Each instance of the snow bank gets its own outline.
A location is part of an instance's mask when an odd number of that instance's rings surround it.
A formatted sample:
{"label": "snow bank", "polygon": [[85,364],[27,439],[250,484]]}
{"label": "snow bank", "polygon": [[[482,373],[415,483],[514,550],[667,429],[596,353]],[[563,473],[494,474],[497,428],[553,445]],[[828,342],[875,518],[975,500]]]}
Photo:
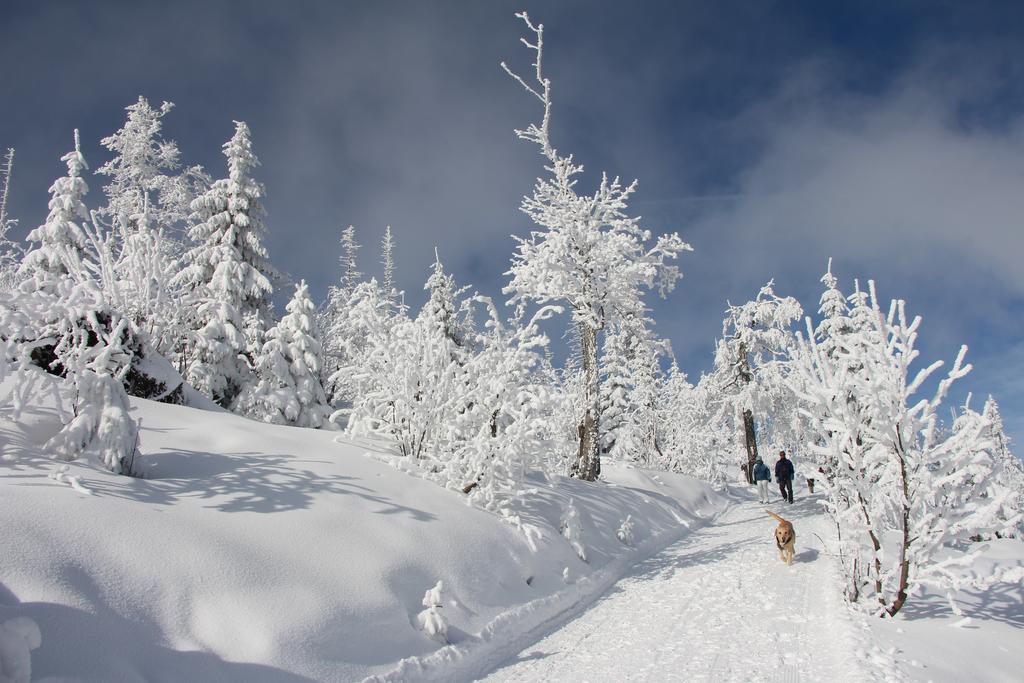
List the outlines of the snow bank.
{"label": "snow bank", "polygon": [[[876,640],[885,647],[909,680],[953,683],[969,680],[1010,683],[1020,681],[1024,666],[1024,650],[1021,646],[1024,629],[1024,582],[1014,576],[1012,580],[998,583],[987,589],[962,590],[957,595],[957,603],[964,616],[955,615],[948,605],[944,594],[926,589],[922,595],[912,597],[895,620],[869,620]],[[981,556],[971,571],[975,576],[991,576],[1004,569],[1015,569],[1024,574],[1024,543],[1019,539],[1000,539],[986,543]]]}
{"label": "snow bank", "polygon": [[[466,506],[461,496],[401,472],[367,455],[387,452],[381,443],[336,440],[338,434],[263,424],[228,414],[133,399],[133,417],[142,417],[140,479],[116,476],[83,459],[58,472],[41,447],[61,424],[53,407],[30,406],[14,423],[5,397],[0,399],[0,548],[0,623],[24,616],[38,624],[43,639],[31,660],[33,676],[101,681],[228,680],[265,681],[467,678],[507,655],[534,630],[585,607],[634,563],[720,511],[726,502],[702,484],[682,476],[608,467],[606,483],[535,479],[536,494],[510,509],[510,520]],[[419,629],[424,593],[443,581],[440,612],[448,626],[443,647]],[[571,498],[578,511],[587,562],[583,562],[558,530],[562,512]],[[615,534],[629,516],[634,547],[625,546]]]}

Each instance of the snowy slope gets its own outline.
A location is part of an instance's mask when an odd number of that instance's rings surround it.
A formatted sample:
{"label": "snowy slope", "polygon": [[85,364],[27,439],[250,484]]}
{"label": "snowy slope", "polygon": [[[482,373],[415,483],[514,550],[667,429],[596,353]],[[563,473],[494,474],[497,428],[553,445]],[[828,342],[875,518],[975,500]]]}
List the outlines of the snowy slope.
{"label": "snowy slope", "polygon": [[[483,670],[515,652],[499,645],[594,598],[643,555],[655,551],[721,510],[725,501],[693,479],[628,470],[607,472],[612,484],[584,484],[574,480],[536,481],[538,491],[520,511],[521,528],[464,504],[459,495],[403,473],[367,455],[383,445],[345,441],[335,433],[265,425],[227,414],[135,400],[133,416],[142,418],[143,479],[115,476],[83,460],[52,477],[58,466],[41,452],[41,445],[60,425],[53,407],[31,407],[14,423],[7,398],[0,399],[0,548],[0,623],[26,615],[40,626],[43,645],[32,653],[33,679],[52,677],[99,681],[243,680],[247,681],[356,680],[372,675],[395,678],[443,678]],[[414,627],[425,591],[443,580],[443,609],[452,645],[442,648]],[[558,531],[558,521],[570,496],[579,508],[589,563],[582,562]],[[627,514],[635,520],[635,549],[623,545],[614,534]]]}

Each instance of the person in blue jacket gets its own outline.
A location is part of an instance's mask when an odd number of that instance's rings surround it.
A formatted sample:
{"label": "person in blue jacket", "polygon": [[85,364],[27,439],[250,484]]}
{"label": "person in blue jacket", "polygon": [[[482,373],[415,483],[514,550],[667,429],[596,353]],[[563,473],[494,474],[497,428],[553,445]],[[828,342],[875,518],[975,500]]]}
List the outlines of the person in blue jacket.
{"label": "person in blue jacket", "polygon": [[769,488],[768,486],[771,481],[771,474],[769,468],[765,465],[760,457],[756,457],[753,473],[758,490],[760,502],[766,504],[769,502],[768,495]]}
{"label": "person in blue jacket", "polygon": [[779,452],[779,459],[775,466],[775,476],[779,486],[783,499],[792,505],[793,501],[793,495],[792,482],[794,475],[794,468],[792,462],[786,458],[785,450]]}

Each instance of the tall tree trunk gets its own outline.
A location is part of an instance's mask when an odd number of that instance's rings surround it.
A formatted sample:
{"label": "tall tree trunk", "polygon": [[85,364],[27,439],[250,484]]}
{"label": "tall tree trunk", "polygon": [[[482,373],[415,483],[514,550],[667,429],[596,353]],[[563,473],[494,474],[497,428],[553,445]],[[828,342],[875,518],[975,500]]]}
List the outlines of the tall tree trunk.
{"label": "tall tree trunk", "polygon": [[600,460],[598,432],[599,396],[599,380],[597,350],[597,330],[586,323],[579,323],[580,349],[584,378],[584,412],[578,425],[579,447],[578,457],[571,470],[572,476],[587,481],[595,481],[600,473]]}
{"label": "tall tree trunk", "polygon": [[749,485],[754,483],[753,474],[753,470],[758,454],[753,414],[751,410],[745,409],[743,412],[743,418],[745,445],[748,458],[746,471]]}
{"label": "tall tree trunk", "polygon": [[910,510],[909,501],[910,495],[905,453],[900,432],[897,429],[896,451],[899,462],[903,496],[901,515],[902,529],[902,535],[900,551],[900,572],[896,598],[893,601],[888,611],[890,616],[895,616],[903,606],[908,596],[907,591],[909,584],[909,557],[911,541],[909,528],[910,522]]}

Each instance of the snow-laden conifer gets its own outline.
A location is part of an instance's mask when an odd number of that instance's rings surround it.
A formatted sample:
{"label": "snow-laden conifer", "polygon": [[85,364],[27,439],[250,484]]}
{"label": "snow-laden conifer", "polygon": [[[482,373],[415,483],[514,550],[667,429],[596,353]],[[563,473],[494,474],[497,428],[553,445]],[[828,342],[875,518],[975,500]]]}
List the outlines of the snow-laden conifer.
{"label": "snow-laden conifer", "polygon": [[50,189],[49,213],[45,222],[30,232],[27,238],[33,245],[23,259],[20,269],[22,277],[35,279],[37,288],[51,287],[54,279],[82,270],[87,238],[84,226],[89,220],[89,213],[83,200],[89,189],[82,175],[88,166],[81,152],[78,130],[74,131],[74,150],[60,158],[67,166],[67,175],[54,181]]}
{"label": "snow-laden conifer", "polygon": [[272,316],[273,280],[280,277],[269,261],[263,242],[266,231],[263,223],[262,186],[251,175],[259,162],[252,150],[249,128],[245,123],[236,121],[235,134],[223,147],[228,161],[228,177],[217,181],[191,204],[193,225],[188,232],[193,245],[186,255],[186,266],[176,280],[199,302],[195,324],[197,339],[187,353],[185,362],[188,379],[199,389],[226,407],[231,405],[250,377],[244,354],[254,354],[261,347],[264,333]]}
{"label": "snow-laden conifer", "polygon": [[392,234],[391,226],[386,226],[385,232],[381,244],[381,263],[383,268],[382,287],[387,297],[397,304],[398,291],[397,290],[394,254],[395,248],[395,241]]}
{"label": "snow-laden conifer", "polygon": [[[1008,508],[1005,514],[1017,516],[1016,535],[1020,538],[1024,532],[1024,465],[1011,451],[1009,438],[1005,433],[1005,427],[995,398],[990,395],[985,402],[982,414],[987,425],[985,429],[992,447],[992,456],[998,468],[995,479],[996,485],[1001,489],[1009,491]],[[992,495],[999,495],[996,490]]]}
{"label": "snow-laden conifer", "polygon": [[304,280],[297,286],[294,296],[287,306],[287,313],[266,335],[267,340],[255,361],[258,384],[245,392],[240,400],[244,411],[263,421],[280,424],[317,428],[322,426],[330,413],[321,380],[323,361],[320,334],[316,324],[316,311],[306,284]]}

